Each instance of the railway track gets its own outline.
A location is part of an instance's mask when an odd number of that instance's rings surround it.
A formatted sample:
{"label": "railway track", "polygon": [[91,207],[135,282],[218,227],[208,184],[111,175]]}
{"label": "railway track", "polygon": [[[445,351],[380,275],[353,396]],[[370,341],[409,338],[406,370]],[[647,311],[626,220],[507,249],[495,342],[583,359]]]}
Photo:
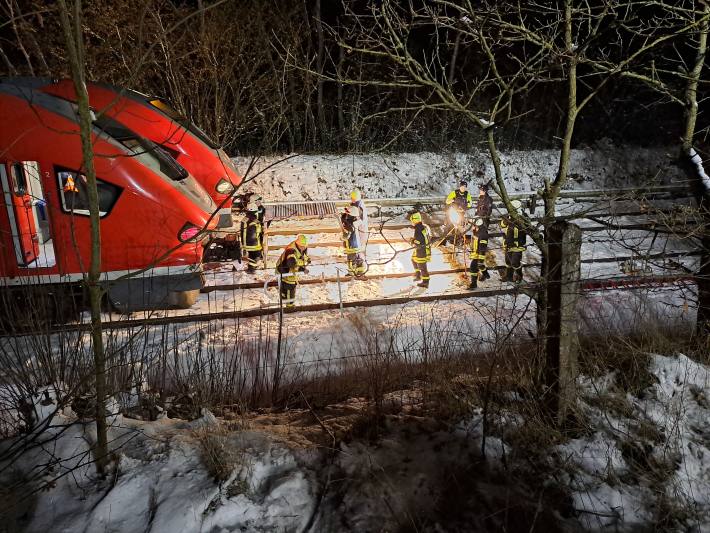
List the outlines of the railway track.
{"label": "railway track", "polygon": [[[236,320],[273,315],[278,313],[291,314],[307,312],[335,311],[349,308],[399,305],[416,302],[424,303],[429,302],[485,298],[506,295],[522,295],[533,296],[538,286],[534,283],[524,283],[513,287],[444,292],[440,293],[426,293],[349,301],[299,305],[289,308],[282,308],[276,305],[265,307],[240,310],[129,319],[103,322],[104,331],[155,326],[204,322],[216,320]],[[689,282],[693,277],[686,274],[667,275],[625,276],[606,278],[593,278],[581,279],[579,283],[581,291],[602,290],[606,289],[619,290],[633,290],[652,287],[661,287],[682,282]],[[40,331],[13,333],[12,337],[51,333],[68,332],[90,332],[91,326],[87,323],[58,326]]]}
{"label": "railway track", "polygon": [[[106,330],[221,320],[233,320],[284,313],[314,312],[359,307],[368,307],[403,304],[414,302],[448,301],[470,298],[483,298],[511,294],[533,294],[537,286],[532,282],[513,287],[481,288],[474,291],[462,290],[417,294],[403,294],[394,296],[300,305],[292,308],[282,309],[275,305],[213,312],[107,320],[103,325]],[[620,217],[649,216],[656,214],[671,214],[673,210],[640,210],[605,213],[567,214],[563,218],[587,218],[596,224],[582,227],[583,232],[641,230],[657,233],[677,231],[665,223],[654,221],[632,224],[617,223],[612,219]],[[607,288],[630,290],[646,287],[672,284],[692,279],[692,273],[686,272],[680,274],[635,276],[631,275],[603,278],[588,278],[580,281],[581,290],[597,290]],[[664,196],[688,196],[687,189],[679,187],[659,187],[650,189],[627,189],[611,191],[567,191],[565,195],[574,200],[617,196],[634,193],[638,194]],[[617,255],[610,257],[582,258],[581,263],[608,263],[639,260],[643,261],[699,256],[699,252],[678,251],[645,254]],[[412,277],[414,272],[398,272],[394,273],[375,273],[356,278],[348,276],[337,277],[333,276],[301,280],[300,285],[315,285],[351,281],[355,279],[382,280]],[[262,289],[266,283],[262,281],[210,285],[203,288],[202,292],[207,294],[221,291],[252,290]],[[304,228],[285,228],[280,235],[290,235],[296,233],[327,234],[339,233],[341,229],[336,227]],[[52,327],[50,332],[73,331],[86,331],[90,329],[90,324],[65,324]],[[401,206],[421,203],[421,199],[385,199],[384,204]],[[432,271],[431,276],[461,274],[467,270],[463,267]],[[406,239],[388,239],[384,236],[380,239],[370,239],[369,244],[390,244],[406,242]],[[385,224],[379,226],[381,231],[391,230],[395,231],[409,228],[410,224]],[[338,241],[313,242],[311,247],[339,247],[343,244]],[[539,262],[524,263],[524,268],[540,267]],[[43,331],[19,333],[23,335],[48,333],[46,327]],[[432,203],[442,203],[443,198],[430,198]],[[274,287],[277,281],[269,280],[265,286]],[[501,237],[501,233],[492,233],[490,237]],[[530,194],[520,194],[515,196],[524,198]],[[272,250],[281,248],[272,245]]]}
{"label": "railway track", "polygon": [[[363,276],[355,277],[347,275],[338,278],[332,276],[300,280],[298,285],[316,285],[330,283],[357,281],[367,281],[413,277],[415,272],[399,272],[391,273],[367,274]],[[581,259],[581,264],[594,264],[620,262],[637,260],[650,261],[658,259],[673,258],[696,257],[700,256],[701,252],[671,252],[650,254],[644,256],[634,255]],[[218,284],[205,286],[200,292],[207,293],[219,291],[259,289],[265,286],[274,287],[278,285],[277,280],[247,282],[231,284]],[[431,276],[467,273],[468,268],[458,268],[434,271],[430,271]],[[523,269],[528,268],[541,267],[540,262],[522,264]],[[506,268],[503,266],[496,266],[495,270],[501,271]]]}

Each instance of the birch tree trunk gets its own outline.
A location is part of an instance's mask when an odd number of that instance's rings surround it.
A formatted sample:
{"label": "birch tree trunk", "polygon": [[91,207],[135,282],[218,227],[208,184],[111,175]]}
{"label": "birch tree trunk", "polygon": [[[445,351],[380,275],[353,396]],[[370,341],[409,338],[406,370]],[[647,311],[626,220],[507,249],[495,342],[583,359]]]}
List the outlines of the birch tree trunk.
{"label": "birch tree trunk", "polygon": [[85,281],[89,293],[91,316],[91,331],[95,378],[95,417],[97,433],[97,440],[94,452],[95,465],[99,475],[105,475],[108,456],[106,409],[106,362],[103,342],[101,312],[102,289],[100,285],[101,261],[101,245],[99,203],[95,169],[92,139],[92,120],[85,80],[84,55],[84,47],[81,20],[81,0],[75,0],[73,14],[69,10],[66,0],[59,0],[59,12],[70,69],[76,93],[78,110],[83,161],[83,170],[87,179],[87,192],[90,217],[91,254],[89,268]]}

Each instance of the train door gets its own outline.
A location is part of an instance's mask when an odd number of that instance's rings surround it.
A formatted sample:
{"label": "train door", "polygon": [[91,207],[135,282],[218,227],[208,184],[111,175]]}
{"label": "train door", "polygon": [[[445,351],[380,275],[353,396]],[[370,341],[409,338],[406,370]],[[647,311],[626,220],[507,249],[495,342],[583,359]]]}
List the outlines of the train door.
{"label": "train door", "polygon": [[3,195],[10,224],[10,228],[16,259],[18,266],[27,267],[37,260],[40,252],[39,245],[39,237],[37,233],[37,223],[28,179],[24,164],[20,162],[13,162],[0,166],[0,180],[2,184]]}

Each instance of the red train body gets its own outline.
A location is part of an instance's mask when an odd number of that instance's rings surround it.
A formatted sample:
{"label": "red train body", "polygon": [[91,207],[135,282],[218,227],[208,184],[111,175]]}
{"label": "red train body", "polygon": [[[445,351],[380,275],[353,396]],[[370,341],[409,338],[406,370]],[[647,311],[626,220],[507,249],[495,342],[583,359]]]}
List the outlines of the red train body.
{"label": "red train body", "polygon": [[[101,217],[101,259],[102,277],[111,303],[121,311],[128,311],[190,304],[202,284],[201,262],[203,246],[197,229],[215,227],[215,204],[193,177],[148,141],[108,119],[96,121],[93,138]],[[83,279],[89,262],[91,248],[87,198],[82,166],[81,142],[74,104],[38,91],[6,82],[0,84],[0,178],[5,206],[0,211],[0,283],[5,293],[40,287],[57,292]]]}
{"label": "red train body", "polygon": [[[96,83],[88,83],[87,88],[91,106],[98,113],[105,113],[123,125],[164,148],[205,188],[220,209],[218,227],[231,226],[232,195],[241,181],[234,165],[223,149],[194,124],[171,108],[165,101],[157,97],[150,97],[134,91]],[[26,82],[46,93],[55,95],[75,102],[74,86],[71,80],[54,81],[38,78],[25,78]]]}

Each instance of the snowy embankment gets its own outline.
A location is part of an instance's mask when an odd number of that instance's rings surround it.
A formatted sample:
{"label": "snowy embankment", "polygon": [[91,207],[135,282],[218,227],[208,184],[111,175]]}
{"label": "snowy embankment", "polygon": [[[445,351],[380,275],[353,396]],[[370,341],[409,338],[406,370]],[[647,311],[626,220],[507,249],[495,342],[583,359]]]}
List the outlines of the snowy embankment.
{"label": "snowy embankment", "polygon": [[[493,179],[494,174],[488,153],[482,150],[477,152],[444,154],[425,152],[421,153],[334,155],[302,155],[294,154],[259,158],[253,166],[250,176],[264,170],[244,189],[257,191],[268,201],[334,200],[347,198],[352,188],[360,188],[366,198],[441,196],[449,193],[461,178],[468,179],[471,190],[479,183]],[[593,147],[572,150],[570,165],[570,178],[567,189],[586,189],[628,187],[646,184],[658,185],[686,179],[666,150],[654,148],[645,149],[617,146],[607,142],[599,142]],[[559,152],[554,150],[539,150],[525,151],[514,150],[501,152],[502,173],[510,191],[534,191],[542,186],[545,178],[554,179],[559,162]],[[251,157],[233,158],[242,174],[250,167]]]}
{"label": "snowy embankment", "polygon": [[[523,454],[505,437],[526,421],[516,405],[527,400],[513,393],[507,410],[491,413],[494,434],[487,437],[484,458],[481,454],[483,419],[480,409],[461,423],[446,426],[417,408],[424,397],[415,389],[386,396],[385,405],[400,405],[380,423],[379,437],[374,442],[365,438],[335,439],[375,423],[363,401],[355,399],[321,410],[318,416],[306,410],[248,415],[229,422],[217,420],[208,412],[193,422],[165,419],[147,423],[124,419],[110,430],[112,445],[117,446],[117,472],[104,481],[95,479],[87,454],[95,435],[91,425],[74,423],[70,413],[55,416],[54,424],[69,424],[58,439],[24,456],[11,474],[15,481],[27,479],[34,465],[56,460],[54,469],[28,486],[50,485],[28,498],[21,497],[27,485],[18,485],[7,524],[26,527],[27,532],[113,531],[117,532],[316,531],[391,531],[416,523],[418,531],[503,530],[529,530],[532,523],[545,530],[574,530],[644,531],[662,521],[667,529],[701,532],[710,529],[710,435],[706,428],[710,415],[710,369],[684,356],[649,356],[649,382],[634,395],[621,389],[618,374],[580,379],[579,418],[587,428],[583,436],[537,450],[542,464]],[[536,483],[516,472],[536,468]],[[515,519],[508,514],[511,501],[515,501]],[[44,433],[43,438],[59,432],[59,428]]]}
{"label": "snowy embankment", "polygon": [[710,531],[710,432],[707,427],[710,416],[710,368],[681,355],[670,357],[651,354],[648,371],[652,384],[635,396],[624,390],[614,373],[599,379],[582,379],[580,407],[589,424],[589,435],[558,446],[558,456],[582,523],[589,529],[631,530],[635,527],[643,528],[660,522],[669,530]]}

